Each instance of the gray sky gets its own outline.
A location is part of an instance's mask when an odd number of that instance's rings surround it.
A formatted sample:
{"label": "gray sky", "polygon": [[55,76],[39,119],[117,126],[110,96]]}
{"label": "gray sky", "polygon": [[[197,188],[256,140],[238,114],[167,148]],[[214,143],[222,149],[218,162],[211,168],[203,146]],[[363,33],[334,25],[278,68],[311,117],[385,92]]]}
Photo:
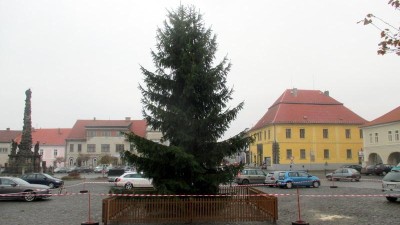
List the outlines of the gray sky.
{"label": "gray sky", "polygon": [[220,61],[226,55],[232,63],[232,69],[228,76],[228,85],[235,90],[230,106],[234,107],[243,100],[246,104],[223,138],[227,138],[246,128],[252,127],[283,92],[288,88],[328,90],[331,96],[365,119],[372,120],[399,106],[399,57],[394,55],[379,56],[375,53],[380,39],[378,29],[356,23],[371,13],[398,27],[400,23],[399,13],[387,4],[388,0],[334,0],[280,1],[254,0],[250,1],[220,0],[148,0],[144,1],[124,0],[107,1],[99,0],[0,0],[0,99],[1,103],[0,118],[0,129],[22,130],[25,92],[30,87],[32,91],[32,125],[37,128],[71,128],[77,119],[123,119],[127,117],[142,119],[141,92],[137,89],[144,77],[140,71],[140,64],[150,71],[154,69],[150,51],[156,44],[156,29],[163,26],[168,10],[177,8],[180,3],[194,5],[202,13],[206,27],[212,27],[219,45],[216,62]]}

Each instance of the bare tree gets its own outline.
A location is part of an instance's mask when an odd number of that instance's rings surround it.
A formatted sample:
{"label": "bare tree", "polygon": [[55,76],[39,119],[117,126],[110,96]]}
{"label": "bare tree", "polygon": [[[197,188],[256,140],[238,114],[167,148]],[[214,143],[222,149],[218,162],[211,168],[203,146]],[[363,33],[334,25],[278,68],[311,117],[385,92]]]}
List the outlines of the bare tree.
{"label": "bare tree", "polygon": [[[400,29],[394,26],[382,19],[372,14],[368,14],[364,19],[357,23],[362,23],[365,25],[371,25],[380,30],[381,42],[377,45],[379,46],[377,52],[380,55],[384,55],[388,53],[394,53],[400,56]],[[391,0],[387,3],[390,5],[396,10],[400,10],[400,0]]]}

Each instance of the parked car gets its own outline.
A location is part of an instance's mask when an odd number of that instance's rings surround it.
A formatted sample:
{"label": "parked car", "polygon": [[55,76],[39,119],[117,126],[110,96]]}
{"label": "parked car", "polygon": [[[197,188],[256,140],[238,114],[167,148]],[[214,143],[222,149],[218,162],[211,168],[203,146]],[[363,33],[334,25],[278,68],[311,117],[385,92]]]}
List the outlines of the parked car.
{"label": "parked car", "polygon": [[361,172],[362,166],[360,165],[355,165],[357,164],[353,165],[345,165],[341,168],[351,168],[357,170],[359,172]]}
{"label": "parked car", "polygon": [[356,169],[348,168],[340,168],[331,173],[326,174],[326,178],[329,180],[339,180],[356,181],[360,181],[361,177],[361,175]]}
{"label": "parked car", "polygon": [[[388,173],[387,173],[382,180],[382,190],[386,195],[387,193],[386,199],[391,202],[395,202],[399,198],[400,192],[400,171],[392,171]],[[394,196],[389,196],[391,195],[396,195]]]}
{"label": "parked car", "polygon": [[124,168],[113,168],[115,169],[110,169],[108,172],[107,177],[109,182],[115,182],[117,178],[124,174],[126,172]]}
{"label": "parked car", "polygon": [[104,171],[105,173],[109,172],[107,171],[112,168],[112,165],[108,164],[102,164],[100,165],[99,165],[94,168],[94,172],[97,173],[102,173]]}
{"label": "parked car", "polygon": [[150,179],[143,177],[143,174],[135,172],[127,172],[122,175],[118,177],[115,181],[115,185],[118,186],[123,187],[128,190],[129,190],[135,187],[153,187],[152,180],[153,179]]}
{"label": "parked car", "polygon": [[264,182],[264,184],[266,184],[271,187],[276,187],[279,175],[280,172],[284,172],[282,171],[271,171],[273,172],[268,172]]}
{"label": "parked car", "polygon": [[65,167],[58,167],[56,168],[55,168],[53,172],[56,173],[67,173],[68,169]]}
{"label": "parked car", "polygon": [[374,171],[375,165],[370,165],[362,168],[360,173],[362,174],[369,175],[374,174]]}
{"label": "parked car", "polygon": [[393,167],[393,165],[385,164],[375,164],[377,165],[373,165],[367,166],[368,167],[362,169],[361,173],[364,174],[368,175],[372,174],[379,175],[385,175],[389,172],[390,172]]}
{"label": "parked car", "polygon": [[392,167],[391,171],[400,171],[400,163],[396,165],[397,166]]}
{"label": "parked car", "polygon": [[259,169],[242,169],[244,170],[240,171],[236,177],[236,183],[241,184],[263,184],[265,181],[267,175],[263,170]]}
{"label": "parked car", "polygon": [[0,198],[5,199],[22,199],[28,202],[34,201],[36,199],[42,199],[50,197],[51,192],[49,187],[44,185],[35,184],[31,184],[19,178],[15,177],[0,177]]}
{"label": "parked car", "polygon": [[91,173],[95,171],[91,168],[89,167],[88,167],[79,167],[76,169],[80,172],[78,173]]}
{"label": "parked car", "polygon": [[285,187],[289,189],[296,186],[300,186],[313,187],[318,188],[320,185],[320,180],[318,177],[311,175],[304,171],[283,171],[279,173],[277,185],[282,188]]}
{"label": "parked car", "polygon": [[40,184],[45,185],[51,188],[57,188],[63,186],[64,182],[63,180],[53,177],[48,174],[44,173],[32,173],[28,174],[25,174],[20,177],[22,179],[26,181],[31,184]]}

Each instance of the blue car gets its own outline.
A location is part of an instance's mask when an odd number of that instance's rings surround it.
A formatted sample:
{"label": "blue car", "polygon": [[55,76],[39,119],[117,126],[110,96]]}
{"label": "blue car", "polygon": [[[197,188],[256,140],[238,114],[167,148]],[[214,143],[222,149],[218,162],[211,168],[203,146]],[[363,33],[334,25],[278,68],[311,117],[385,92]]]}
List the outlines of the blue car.
{"label": "blue car", "polygon": [[313,187],[318,188],[320,185],[320,180],[318,177],[311,175],[306,172],[302,171],[283,171],[279,173],[278,177],[277,186],[283,188],[285,187],[289,189],[294,187],[297,186]]}

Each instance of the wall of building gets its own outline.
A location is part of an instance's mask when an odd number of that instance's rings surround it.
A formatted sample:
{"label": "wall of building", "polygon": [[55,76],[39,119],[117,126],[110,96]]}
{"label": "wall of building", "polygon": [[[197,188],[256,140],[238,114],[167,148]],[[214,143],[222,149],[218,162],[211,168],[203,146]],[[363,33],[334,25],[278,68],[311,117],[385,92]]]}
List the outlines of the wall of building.
{"label": "wall of building", "polygon": [[8,157],[9,159],[8,155],[10,154],[11,148],[11,143],[0,143],[0,168],[5,166],[5,163],[8,163]]}
{"label": "wall of building", "polygon": [[[390,164],[396,164],[400,162],[400,122],[391,123],[378,125],[363,128],[364,136],[364,142],[363,140],[364,148],[364,164],[367,165],[379,163]],[[389,134],[390,130],[392,134],[390,140]],[[377,141],[375,135],[377,133]]]}
{"label": "wall of building", "polygon": [[[271,165],[275,169],[284,169],[296,166],[297,168],[312,169],[336,168],[345,164],[359,164],[358,152],[362,149],[363,140],[360,136],[360,130],[357,125],[333,125],[327,124],[323,125],[303,124],[281,124],[268,126],[262,129],[250,132],[250,135],[254,136],[256,140],[250,147],[250,157],[251,163],[260,165],[260,155],[256,145],[262,146],[262,160],[266,157],[270,157],[273,164],[272,145],[275,139],[279,144],[279,164]],[[286,138],[286,129],[291,129],[291,138]],[[323,129],[328,129],[328,138],[323,138]],[[305,134],[304,138],[300,138],[300,129],[305,129]],[[329,150],[329,157],[325,159],[324,152],[325,149]],[[346,138],[346,129],[350,129],[350,138]],[[351,157],[347,157],[347,149],[351,149]],[[292,156],[287,155],[287,149],[291,149]],[[300,149],[303,149],[305,153],[301,158]]]}

